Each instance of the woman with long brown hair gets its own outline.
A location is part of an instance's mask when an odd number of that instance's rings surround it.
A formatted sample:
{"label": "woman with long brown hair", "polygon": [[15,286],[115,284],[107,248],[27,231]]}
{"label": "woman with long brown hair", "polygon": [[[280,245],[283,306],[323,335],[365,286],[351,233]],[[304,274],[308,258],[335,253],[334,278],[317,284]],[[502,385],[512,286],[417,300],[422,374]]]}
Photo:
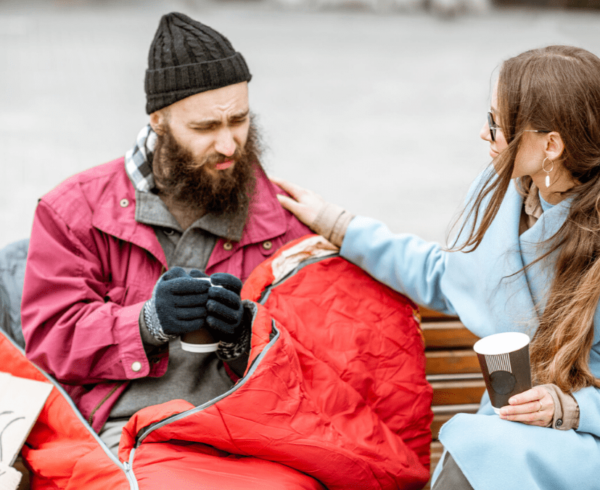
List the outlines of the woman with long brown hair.
{"label": "woman with long brown hair", "polygon": [[339,253],[387,285],[434,310],[459,316],[466,327],[481,337],[500,332],[521,331],[533,337],[530,347],[534,388],[516,396],[495,416],[486,393],[477,415],[459,414],[444,426],[439,436],[447,452],[434,477],[434,489],[583,489],[600,488],[600,312],[598,305],[600,298],[600,59],[584,49],[566,46],[551,46],[522,53],[503,63],[493,92],[491,107],[480,136],[489,143],[492,163],[472,185],[457,235],[449,250],[409,234],[395,235],[377,221],[347,213],[313,193],[283,181],[277,181],[294,199],[279,196],[283,205],[311,227],[342,248]]}

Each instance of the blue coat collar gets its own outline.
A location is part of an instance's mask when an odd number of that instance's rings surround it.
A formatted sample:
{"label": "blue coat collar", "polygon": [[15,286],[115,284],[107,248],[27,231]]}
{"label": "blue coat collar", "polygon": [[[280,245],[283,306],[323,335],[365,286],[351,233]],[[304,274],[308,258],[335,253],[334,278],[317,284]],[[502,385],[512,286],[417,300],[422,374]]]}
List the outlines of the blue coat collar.
{"label": "blue coat collar", "polygon": [[[571,200],[566,200],[545,212],[534,226],[519,237],[519,225],[524,201],[514,185],[510,185],[498,213],[477,250],[468,254],[458,252],[446,254],[447,280],[442,279],[442,288],[464,323],[480,337],[504,331],[519,330],[533,336],[538,324],[538,315],[536,307],[543,310],[543,298],[551,282],[552,272],[552,256],[534,265],[524,273],[522,269],[542,253],[547,241],[560,229],[568,215]],[[481,179],[471,189],[471,196],[478,191]]]}

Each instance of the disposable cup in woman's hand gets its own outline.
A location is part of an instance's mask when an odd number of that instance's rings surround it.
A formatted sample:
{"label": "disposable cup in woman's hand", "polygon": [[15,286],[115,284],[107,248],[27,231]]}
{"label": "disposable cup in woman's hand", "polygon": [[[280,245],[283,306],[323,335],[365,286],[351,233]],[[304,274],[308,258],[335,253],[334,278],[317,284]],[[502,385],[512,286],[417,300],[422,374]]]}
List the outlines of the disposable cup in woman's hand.
{"label": "disposable cup in woman's hand", "polygon": [[507,332],[488,336],[480,340],[475,344],[474,349],[477,354],[491,402],[495,412],[499,414],[501,408],[509,404],[509,399],[515,395],[526,391],[532,388],[529,354],[529,346],[530,338],[526,334],[515,332]]}

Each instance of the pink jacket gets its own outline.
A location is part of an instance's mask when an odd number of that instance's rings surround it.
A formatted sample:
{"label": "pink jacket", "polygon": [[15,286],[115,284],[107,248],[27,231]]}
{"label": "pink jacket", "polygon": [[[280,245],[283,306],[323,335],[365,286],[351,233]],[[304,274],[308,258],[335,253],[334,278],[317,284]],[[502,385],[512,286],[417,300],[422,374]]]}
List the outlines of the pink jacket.
{"label": "pink jacket", "polygon": [[[120,158],[71,177],[40,200],[35,215],[28,256],[22,303],[22,321],[28,358],[58,379],[65,387],[84,416],[97,432],[104,425],[112,407],[130,380],[151,376],[161,377],[167,370],[168,352],[147,358],[139,332],[138,320],[142,306],[150,297],[157,279],[167,268],[165,256],[152,227],[135,222],[135,191],[125,171],[124,159]],[[241,241],[231,247],[219,238],[208,263],[206,273],[225,272],[238,276],[244,281],[255,267],[284,244],[310,231],[281,206],[274,195],[281,192],[262,172],[257,181],[257,191]]]}

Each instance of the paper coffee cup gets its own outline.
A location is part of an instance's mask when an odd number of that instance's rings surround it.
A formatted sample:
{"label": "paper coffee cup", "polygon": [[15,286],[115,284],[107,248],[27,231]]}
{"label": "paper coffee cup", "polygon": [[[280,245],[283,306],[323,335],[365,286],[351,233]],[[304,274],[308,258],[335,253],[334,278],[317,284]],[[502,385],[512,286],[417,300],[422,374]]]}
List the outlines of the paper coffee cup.
{"label": "paper coffee cup", "polygon": [[488,336],[480,340],[474,345],[474,349],[477,354],[492,406],[498,415],[501,407],[509,405],[508,400],[513,396],[532,388],[529,354],[529,347],[530,339],[527,334],[516,332],[507,332]]}
{"label": "paper coffee cup", "polygon": [[[205,343],[206,337],[205,333],[202,328],[201,330],[188,333],[181,337],[181,347],[183,351],[195,353],[208,353],[217,351],[219,343]],[[209,277],[196,278],[195,280],[208,281],[211,287],[223,287],[219,285],[213,285]]]}

